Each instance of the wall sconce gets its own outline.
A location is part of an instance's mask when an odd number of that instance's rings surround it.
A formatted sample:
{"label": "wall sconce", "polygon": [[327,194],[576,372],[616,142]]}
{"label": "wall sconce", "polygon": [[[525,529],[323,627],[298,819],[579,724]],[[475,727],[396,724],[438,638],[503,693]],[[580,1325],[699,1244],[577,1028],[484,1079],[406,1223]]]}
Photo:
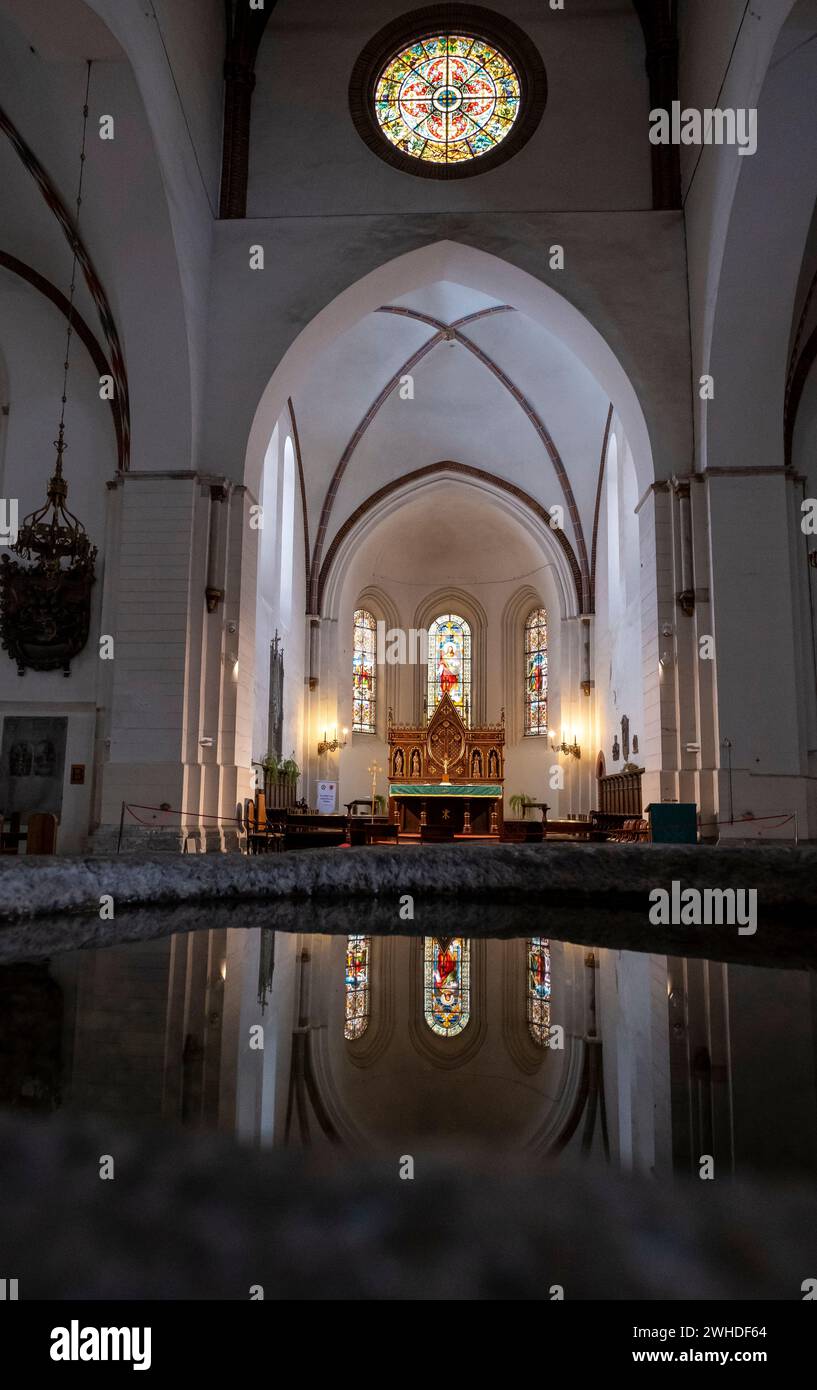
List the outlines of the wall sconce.
{"label": "wall sconce", "polygon": [[661,633],[663,640],[661,644],[662,649],[659,656],[659,663],[661,667],[666,668],[671,667],[674,662],[674,653],[673,646],[674,630],[673,625],[665,622],[662,626]]}
{"label": "wall sconce", "polygon": [[577,742],[575,732],[572,745],[567,745],[566,738],[563,734],[562,744],[558,745],[551,743],[551,747],[552,751],[568,756],[572,757],[577,760],[581,760],[581,749]]}
{"label": "wall sconce", "polygon": [[321,756],[327,753],[333,753],[346,746],[348,733],[348,729],[344,727],[342,730],[342,739],[338,740],[337,729],[334,730],[333,740],[328,741],[326,731],[324,731],[323,740],[318,742],[318,755]]}

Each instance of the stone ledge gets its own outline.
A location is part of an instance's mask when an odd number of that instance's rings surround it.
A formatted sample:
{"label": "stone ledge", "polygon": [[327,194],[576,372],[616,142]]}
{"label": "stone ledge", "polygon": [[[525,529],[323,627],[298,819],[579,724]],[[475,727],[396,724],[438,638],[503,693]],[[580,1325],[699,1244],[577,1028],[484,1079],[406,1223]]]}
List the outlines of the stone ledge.
{"label": "stone ledge", "polygon": [[817,904],[817,848],[546,844],[536,845],[381,847],[298,851],[268,856],[218,855],[131,855],[115,857],[6,857],[0,860],[0,924],[47,914],[98,911],[100,895],[112,894],[118,907],[204,903],[210,901],[278,901],[286,899],[319,899],[336,904],[340,893],[345,900],[409,894],[479,901],[486,906],[520,902],[645,911],[650,891],[679,879],[684,887],[755,889],[766,912],[795,914],[810,922]]}
{"label": "stone ledge", "polygon": [[[42,960],[63,951],[108,946],[208,928],[270,928],[282,932],[424,936],[439,933],[441,917],[453,933],[473,938],[541,935],[578,944],[791,969],[816,968],[817,934],[814,929],[817,888],[817,850],[776,847],[741,849],[652,846],[503,845],[489,848],[440,846],[316,851],[249,858],[236,855],[0,860],[0,961]],[[649,921],[650,890],[669,886],[675,878],[684,887],[758,889],[757,932],[741,936],[736,925],[654,925]],[[107,893],[114,898],[115,918],[100,919],[100,897]],[[407,893],[414,899],[413,918],[400,917],[400,899]]]}

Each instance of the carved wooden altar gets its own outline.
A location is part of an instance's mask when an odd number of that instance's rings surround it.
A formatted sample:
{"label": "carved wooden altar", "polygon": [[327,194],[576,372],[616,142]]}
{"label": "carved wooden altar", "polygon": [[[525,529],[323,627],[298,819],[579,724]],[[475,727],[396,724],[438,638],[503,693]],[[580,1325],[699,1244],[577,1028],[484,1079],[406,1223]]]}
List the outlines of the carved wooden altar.
{"label": "carved wooden altar", "polygon": [[485,833],[498,835],[503,790],[505,733],[504,714],[500,723],[470,727],[465,724],[448,694],[444,694],[429,721],[418,727],[395,725],[390,719],[388,728],[390,797],[390,815],[400,820],[402,830],[411,830],[413,822],[421,829],[435,820],[448,824],[458,833],[473,834],[471,814],[485,820]]}
{"label": "carved wooden altar", "polygon": [[498,783],[504,779],[504,750],[505,738],[504,715],[501,723],[470,728],[465,725],[449,696],[444,694],[428,723],[420,727],[400,726],[390,723],[388,730],[390,781],[405,783],[429,783],[440,781],[475,783]]}

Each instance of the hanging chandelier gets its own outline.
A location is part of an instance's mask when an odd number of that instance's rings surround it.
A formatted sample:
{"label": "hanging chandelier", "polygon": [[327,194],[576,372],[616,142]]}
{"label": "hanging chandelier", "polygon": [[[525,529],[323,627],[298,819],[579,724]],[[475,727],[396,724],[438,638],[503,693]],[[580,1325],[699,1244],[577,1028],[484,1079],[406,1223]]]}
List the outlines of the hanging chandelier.
{"label": "hanging chandelier", "polygon": [[65,676],[70,675],[70,662],[87,644],[90,625],[90,604],[97,552],[83,526],[66,505],[68,486],[62,469],[65,450],[65,415],[72,340],[79,239],[79,222],[83,186],[91,65],[88,61],[75,218],[72,241],[73,259],[69,299],[63,385],[54,472],[48,484],[45,504],[24,519],[9,550],[32,565],[25,565],[5,554],[0,561],[0,638],[11,659],[16,661],[20,676],[28,669],[43,671],[62,669]]}

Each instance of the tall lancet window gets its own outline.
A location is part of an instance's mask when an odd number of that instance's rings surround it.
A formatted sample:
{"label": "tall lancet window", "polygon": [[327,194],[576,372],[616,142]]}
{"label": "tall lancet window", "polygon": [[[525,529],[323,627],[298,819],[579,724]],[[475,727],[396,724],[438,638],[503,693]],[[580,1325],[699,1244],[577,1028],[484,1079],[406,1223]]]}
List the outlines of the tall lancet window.
{"label": "tall lancet window", "polygon": [[354,615],[353,676],[353,732],[364,733],[376,733],[376,623],[372,614],[360,608]]}
{"label": "tall lancet window", "polygon": [[426,1023],[433,1032],[442,1037],[454,1037],[463,1031],[470,1019],[470,941],[458,938],[424,938],[424,1010]]}
{"label": "tall lancet window", "polygon": [[428,715],[432,714],[444,694],[448,694],[464,722],[469,725],[471,710],[471,632],[469,624],[459,615],[448,613],[437,617],[431,624],[429,629],[427,703]]}
{"label": "tall lancet window", "polygon": [[370,1015],[370,972],[371,938],[361,935],[349,935],[347,939],[345,983],[345,1016],[344,1035],[347,1040],[352,1041],[362,1036],[368,1027]]}
{"label": "tall lancet window", "polygon": [[528,940],[527,995],[527,1017],[532,1038],[537,1045],[547,1047],[549,1039],[551,990],[551,972],[549,940],[538,936]]}
{"label": "tall lancet window", "polygon": [[525,735],[546,734],[548,729],[548,693],[547,614],[545,608],[537,608],[530,613],[525,624],[524,639],[525,703]]}

